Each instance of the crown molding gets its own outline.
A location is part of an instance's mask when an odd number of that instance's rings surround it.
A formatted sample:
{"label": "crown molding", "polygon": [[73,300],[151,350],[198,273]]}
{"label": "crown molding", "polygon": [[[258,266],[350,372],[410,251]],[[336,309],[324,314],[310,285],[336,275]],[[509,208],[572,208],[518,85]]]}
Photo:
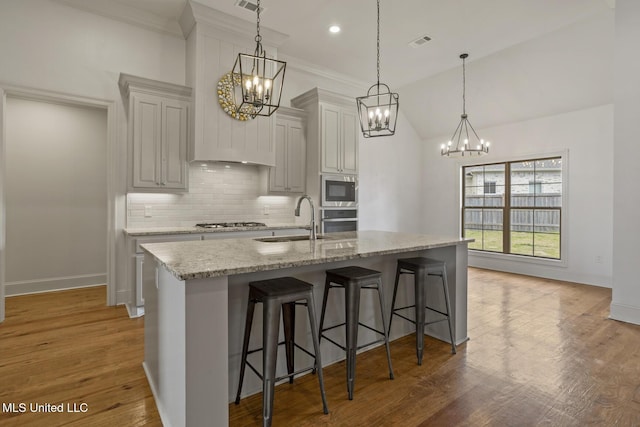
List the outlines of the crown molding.
{"label": "crown molding", "polygon": [[192,92],[192,88],[171,83],[159,81],[127,74],[121,73],[118,82],[122,92],[126,95],[129,96],[131,90],[133,89],[153,94],[173,94],[174,96],[187,98],[191,97]]}
{"label": "crown molding", "polygon": [[370,85],[370,83],[352,77],[332,70],[322,66],[305,61],[295,57],[278,52],[278,59],[287,62],[288,69],[292,69],[302,73],[327,79],[341,83],[352,87],[357,91],[366,90]]}
{"label": "crown molding", "polygon": [[57,3],[107,18],[126,23],[139,27],[176,37],[183,38],[183,35],[179,25],[175,20],[170,20],[154,14],[140,10],[118,2],[95,1],[79,0],[51,0]]}
{"label": "crown molding", "polygon": [[[254,41],[256,33],[256,24],[211,8],[193,0],[188,0],[179,19],[179,25],[182,30],[183,37],[187,39],[198,23],[200,29],[204,29],[204,33],[228,41]],[[261,26],[261,34],[263,38],[263,43],[275,48],[277,48],[290,37],[286,34]]]}

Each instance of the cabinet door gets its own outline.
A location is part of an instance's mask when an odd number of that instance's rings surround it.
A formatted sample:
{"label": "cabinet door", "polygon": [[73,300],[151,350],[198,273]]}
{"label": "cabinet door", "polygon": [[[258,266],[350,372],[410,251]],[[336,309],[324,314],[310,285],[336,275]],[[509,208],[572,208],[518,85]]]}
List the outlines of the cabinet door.
{"label": "cabinet door", "polygon": [[288,191],[302,193],[305,191],[306,174],[306,141],[303,126],[301,122],[291,121],[287,129],[287,185]]}
{"label": "cabinet door", "polygon": [[356,113],[349,110],[342,110],[341,119],[341,155],[342,161],[340,173],[357,174],[358,172],[358,143],[359,137],[358,133],[359,129],[358,124],[358,119]]}
{"label": "cabinet door", "polygon": [[161,185],[163,188],[178,189],[187,189],[187,165],[186,161],[187,155],[188,125],[189,103],[184,101],[172,100],[164,100],[162,104],[162,125],[161,168]]}
{"label": "cabinet door", "polygon": [[326,104],[321,104],[321,166],[322,172],[328,172],[339,173],[341,168],[340,157],[340,149],[342,133],[340,127],[340,109]]}
{"label": "cabinet door", "polygon": [[287,132],[288,126],[286,121],[278,118],[276,125],[275,148],[275,166],[269,169],[269,190],[282,192],[286,191],[287,185],[286,179],[287,167]]}
{"label": "cabinet door", "polygon": [[160,158],[161,122],[161,100],[157,97],[139,94],[132,95],[130,107],[132,111],[132,140],[133,150],[132,154],[133,168],[133,186],[140,188],[157,188],[161,182]]}

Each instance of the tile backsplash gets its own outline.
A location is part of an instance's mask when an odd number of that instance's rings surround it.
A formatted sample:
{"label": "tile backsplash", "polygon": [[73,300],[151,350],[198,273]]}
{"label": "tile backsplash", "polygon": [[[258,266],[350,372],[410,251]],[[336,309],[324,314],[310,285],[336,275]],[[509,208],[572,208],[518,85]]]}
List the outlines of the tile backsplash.
{"label": "tile backsplash", "polygon": [[189,192],[174,194],[140,193],[131,193],[127,195],[127,228],[183,226],[191,226],[199,222],[252,221],[257,221],[269,224],[304,222],[293,216],[296,200],[296,196],[265,196],[262,189],[266,187],[263,174],[257,166],[249,165],[206,162],[195,162],[189,165]]}

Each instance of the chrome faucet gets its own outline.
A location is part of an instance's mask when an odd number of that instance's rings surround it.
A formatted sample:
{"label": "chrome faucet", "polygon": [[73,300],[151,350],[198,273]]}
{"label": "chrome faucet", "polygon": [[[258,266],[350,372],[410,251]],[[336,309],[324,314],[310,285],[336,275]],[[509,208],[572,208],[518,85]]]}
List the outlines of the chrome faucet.
{"label": "chrome faucet", "polygon": [[311,210],[310,234],[310,240],[315,241],[317,236],[316,234],[315,215],[315,210],[313,202],[310,196],[304,195],[298,199],[296,207],[294,213],[295,216],[300,216],[300,210],[301,204],[304,199],[308,200]]}

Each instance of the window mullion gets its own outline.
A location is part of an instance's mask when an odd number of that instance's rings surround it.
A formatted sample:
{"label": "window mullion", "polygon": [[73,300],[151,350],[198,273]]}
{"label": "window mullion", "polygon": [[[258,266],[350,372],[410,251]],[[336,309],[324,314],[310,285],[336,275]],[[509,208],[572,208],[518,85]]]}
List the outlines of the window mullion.
{"label": "window mullion", "polygon": [[505,185],[504,194],[505,194],[503,206],[503,253],[511,253],[510,239],[511,209],[511,163],[507,162],[505,164]]}

